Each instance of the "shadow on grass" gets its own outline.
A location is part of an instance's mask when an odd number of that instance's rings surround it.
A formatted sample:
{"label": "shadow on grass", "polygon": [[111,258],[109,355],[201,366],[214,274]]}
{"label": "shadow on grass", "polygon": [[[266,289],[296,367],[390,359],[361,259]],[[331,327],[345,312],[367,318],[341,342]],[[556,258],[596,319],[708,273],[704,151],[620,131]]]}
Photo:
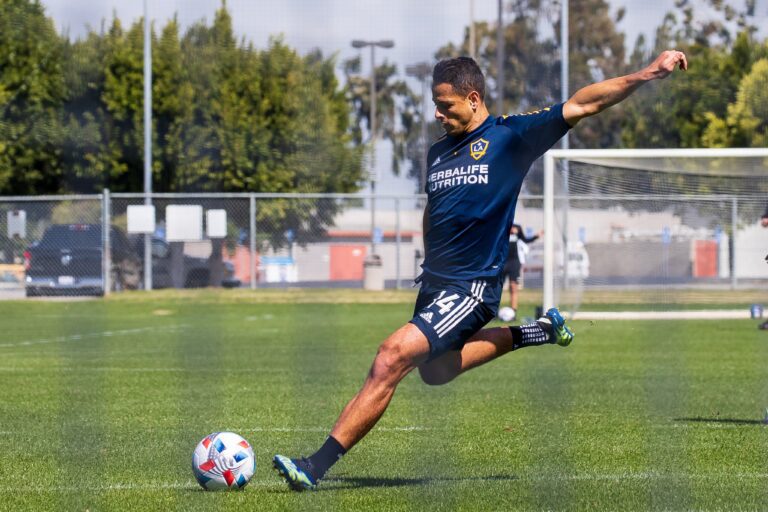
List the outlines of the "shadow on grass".
{"label": "shadow on grass", "polygon": [[679,422],[706,423],[720,423],[725,424],[748,425],[766,425],[765,420],[753,419],[720,418],[692,417],[684,417],[682,418],[674,418],[674,421]]}
{"label": "shadow on grass", "polygon": [[[509,481],[520,480],[517,475],[495,475],[468,477],[454,477],[444,476],[413,478],[365,477],[337,476],[324,479],[315,492],[336,491],[352,489],[373,488],[392,488],[414,486],[421,486],[445,483],[478,482]],[[266,493],[276,493],[280,494],[292,492],[286,486],[279,489],[267,489]]]}
{"label": "shadow on grass", "polygon": [[[385,488],[394,487],[417,486],[454,482],[458,483],[467,482],[515,481],[520,478],[514,475],[489,475],[487,476],[465,477],[456,477],[442,476],[413,478],[363,477],[355,477],[339,476],[329,478],[324,482],[330,486],[324,490],[334,490],[358,488]],[[319,490],[325,489],[320,486]]]}

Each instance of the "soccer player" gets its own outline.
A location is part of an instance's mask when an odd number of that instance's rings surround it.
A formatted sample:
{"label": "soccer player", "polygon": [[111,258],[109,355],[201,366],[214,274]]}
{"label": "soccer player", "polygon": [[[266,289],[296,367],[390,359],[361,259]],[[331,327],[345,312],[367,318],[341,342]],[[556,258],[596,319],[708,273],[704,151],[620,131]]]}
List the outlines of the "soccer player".
{"label": "soccer player", "polygon": [[525,263],[525,255],[527,252],[527,245],[535,241],[543,234],[543,230],[529,237],[525,235],[523,228],[517,224],[513,224],[510,229],[509,236],[509,243],[508,256],[502,274],[508,278],[510,305],[514,313],[511,320],[516,319],[519,302],[519,280],[523,264]]}
{"label": "soccer player", "polygon": [[428,199],[424,215],[425,258],[413,318],[382,342],[361,389],[344,408],[323,445],[310,457],[293,459],[277,454],[272,463],[294,491],[314,489],[330,467],[366,435],[383,415],[400,381],[416,368],[425,384],[443,385],[465,372],[516,349],[546,344],[569,345],[574,337],[555,307],[531,325],[482,329],[495,316],[501,297],[503,267],[507,256],[509,234],[522,182],[532,163],[556,143],[577,122],[620,102],[648,81],[665,78],[677,68],[687,69],[687,59],[681,51],[665,51],[649,65],[636,73],[599,82],[580,89],[567,102],[522,115],[491,117],[484,102],[485,90],[484,76],[474,60],[464,57],[440,61],[433,70],[432,91],[436,117],[446,133],[429,150],[426,191]]}

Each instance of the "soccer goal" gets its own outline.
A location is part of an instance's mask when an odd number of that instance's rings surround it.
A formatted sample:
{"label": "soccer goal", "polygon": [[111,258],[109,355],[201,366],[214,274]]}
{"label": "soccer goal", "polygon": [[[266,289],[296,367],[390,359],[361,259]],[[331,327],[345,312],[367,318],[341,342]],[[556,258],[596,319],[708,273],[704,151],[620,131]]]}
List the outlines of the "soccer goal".
{"label": "soccer goal", "polygon": [[768,227],[761,227],[760,218],[768,202],[768,148],[724,149],[568,150],[551,150],[544,156],[544,239],[542,299],[544,309],[556,304],[575,318],[643,318],[748,317],[750,303],[768,301]]}

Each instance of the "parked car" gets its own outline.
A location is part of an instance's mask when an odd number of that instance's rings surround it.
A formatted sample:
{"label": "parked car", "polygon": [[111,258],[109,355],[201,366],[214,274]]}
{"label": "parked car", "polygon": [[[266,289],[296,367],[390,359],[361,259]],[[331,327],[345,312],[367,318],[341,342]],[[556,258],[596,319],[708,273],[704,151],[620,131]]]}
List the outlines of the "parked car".
{"label": "parked car", "polygon": [[[66,224],[51,226],[47,228],[40,242],[30,247],[24,254],[26,273],[26,296],[87,294],[104,295],[102,226],[98,224]],[[143,242],[139,239],[131,241],[122,229],[112,225],[110,232],[112,269],[110,282],[112,291],[143,288]],[[153,288],[163,288],[172,287],[170,245],[161,239],[152,239],[152,266]],[[181,280],[182,286],[188,288],[210,286],[210,264],[208,259],[184,255],[182,259]],[[235,287],[240,285],[240,281],[234,278],[234,266],[226,261],[223,268],[221,285],[225,287]]]}
{"label": "parked car", "polygon": [[[103,274],[103,249],[102,228],[101,224],[56,224],[48,227],[40,241],[29,248],[24,254],[24,261],[26,273],[25,286],[27,296],[62,294],[66,295],[75,294],[103,295],[105,291],[105,282]],[[113,292],[125,289],[139,289],[142,284],[141,261],[131,246],[124,232],[118,227],[110,226],[111,260],[110,281]]]}
{"label": "parked car", "polygon": [[[159,238],[152,238],[152,289],[170,288],[174,286],[172,272],[174,261],[171,254],[171,244]],[[182,259],[183,263],[183,273],[179,276],[184,288],[196,288],[211,286],[211,270],[212,262],[207,258],[193,257],[183,253]],[[229,261],[223,262],[221,286],[227,288],[239,287],[242,282],[234,277],[234,265]],[[137,252],[143,254],[143,239],[139,238],[136,243]]]}

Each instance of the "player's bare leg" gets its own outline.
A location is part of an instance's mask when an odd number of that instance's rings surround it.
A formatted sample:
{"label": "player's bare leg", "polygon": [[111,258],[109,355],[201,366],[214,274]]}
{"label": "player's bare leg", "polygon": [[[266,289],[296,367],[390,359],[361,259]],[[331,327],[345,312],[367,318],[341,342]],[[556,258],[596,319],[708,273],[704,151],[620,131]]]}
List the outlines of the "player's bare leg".
{"label": "player's bare leg", "polygon": [[419,367],[420,376],[425,383],[431,385],[441,385],[449,382],[461,374],[471,369],[484,364],[511,351],[513,346],[513,338],[509,327],[483,329],[477,333],[468,341],[460,351],[450,351],[431,361],[423,363]]}
{"label": "player's bare leg", "polygon": [[430,351],[429,341],[415,325],[408,323],[390,336],[380,345],[377,354],[361,389],[343,410],[324,445],[312,457],[301,459],[293,459],[277,454],[273,460],[274,466],[294,490],[314,489],[331,465],[366,435],[382,416],[390,402],[400,381],[416,367],[427,359]]}
{"label": "player's bare leg", "polygon": [[510,279],[509,282],[510,307],[517,313],[519,302],[519,285],[516,280]]}
{"label": "player's bare leg", "polygon": [[343,410],[331,432],[332,436],[348,450],[367,434],[384,413],[400,381],[417,366],[425,361],[429,354],[429,343],[424,335],[415,325],[409,323],[396,331],[382,343],[362,388]]}

